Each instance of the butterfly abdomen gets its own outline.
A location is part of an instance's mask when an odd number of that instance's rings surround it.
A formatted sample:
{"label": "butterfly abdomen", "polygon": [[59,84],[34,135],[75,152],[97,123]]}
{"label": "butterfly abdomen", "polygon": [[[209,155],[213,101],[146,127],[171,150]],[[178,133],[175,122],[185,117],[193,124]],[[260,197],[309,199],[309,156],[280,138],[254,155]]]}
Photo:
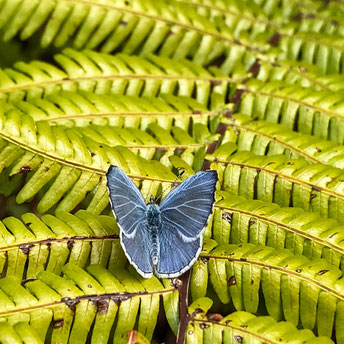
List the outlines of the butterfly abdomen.
{"label": "butterfly abdomen", "polygon": [[159,234],[161,227],[161,218],[159,206],[153,204],[149,204],[146,211],[147,217],[147,229],[150,243],[149,248],[150,255],[153,265],[157,265],[159,259],[160,251],[159,238]]}

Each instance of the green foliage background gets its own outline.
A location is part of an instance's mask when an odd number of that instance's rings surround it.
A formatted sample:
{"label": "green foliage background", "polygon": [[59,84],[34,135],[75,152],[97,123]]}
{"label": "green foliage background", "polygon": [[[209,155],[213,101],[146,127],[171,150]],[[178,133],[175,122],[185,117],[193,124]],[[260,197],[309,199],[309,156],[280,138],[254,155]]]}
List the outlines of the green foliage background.
{"label": "green foliage background", "polygon": [[[344,92],[344,3],[340,0],[55,0],[0,0],[0,272],[0,343],[7,343],[219,343],[344,343]],[[168,189],[174,182],[179,168],[185,168],[183,179],[202,169],[216,169],[220,176],[214,213],[204,233],[204,249],[191,271],[174,280],[142,279],[128,263],[119,244],[119,231],[108,203],[105,173],[110,164],[119,166],[131,177],[146,199]]]}

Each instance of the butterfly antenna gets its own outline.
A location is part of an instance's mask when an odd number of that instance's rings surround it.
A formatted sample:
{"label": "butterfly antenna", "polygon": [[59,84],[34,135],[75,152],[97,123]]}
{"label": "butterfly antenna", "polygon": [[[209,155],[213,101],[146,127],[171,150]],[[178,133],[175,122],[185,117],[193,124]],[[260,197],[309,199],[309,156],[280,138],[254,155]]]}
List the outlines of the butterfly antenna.
{"label": "butterfly antenna", "polygon": [[[157,202],[168,189],[172,187],[175,182],[181,178],[181,176],[185,173],[185,169],[183,167],[179,167],[177,168],[178,174],[175,180],[159,194],[159,196],[153,200],[153,203],[157,203]],[[151,203],[152,201],[152,195],[151,197]]]}

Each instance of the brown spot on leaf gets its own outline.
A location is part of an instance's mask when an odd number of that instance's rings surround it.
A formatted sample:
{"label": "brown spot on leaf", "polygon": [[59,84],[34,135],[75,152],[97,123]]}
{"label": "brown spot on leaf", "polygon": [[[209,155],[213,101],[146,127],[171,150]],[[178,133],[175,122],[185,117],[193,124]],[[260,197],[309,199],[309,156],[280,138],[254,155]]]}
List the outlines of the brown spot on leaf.
{"label": "brown spot on leaf", "polygon": [[234,340],[238,343],[242,343],[243,341],[243,337],[238,335],[236,336],[234,336]]}
{"label": "brown spot on leaf", "polygon": [[193,109],[192,114],[202,114],[202,111],[200,110],[194,110]]}
{"label": "brown spot on leaf", "polygon": [[233,222],[232,221],[233,213],[226,212],[224,211],[221,216],[223,220],[227,221],[229,223]]}
{"label": "brown spot on leaf", "polygon": [[202,330],[208,328],[209,326],[209,324],[203,323],[202,322],[199,326],[201,330],[202,328]]}
{"label": "brown spot on leaf", "polygon": [[97,305],[97,312],[101,314],[106,314],[108,311],[109,305],[108,301],[104,300],[98,300]]}
{"label": "brown spot on leaf", "polygon": [[128,339],[127,344],[138,344],[137,339],[138,332],[135,330],[131,330],[126,333]]}
{"label": "brown spot on leaf", "polygon": [[216,86],[221,84],[221,80],[220,80],[212,79],[214,80],[210,80],[210,82],[212,86]]}
{"label": "brown spot on leaf", "polygon": [[68,240],[67,243],[67,247],[70,251],[72,249],[75,241],[73,240]]}
{"label": "brown spot on leaf", "polygon": [[269,39],[268,43],[275,47],[278,46],[280,38],[280,34],[278,33],[274,33],[272,37]]}
{"label": "brown spot on leaf", "polygon": [[322,189],[321,188],[316,186],[312,186],[312,189],[320,192]]}
{"label": "brown spot on leaf", "polygon": [[171,286],[172,286],[177,289],[181,287],[183,284],[182,280],[181,280],[177,278],[173,278],[172,280],[171,278]]}
{"label": "brown spot on leaf", "polygon": [[218,313],[213,313],[215,314],[211,314],[207,316],[207,319],[210,321],[215,321],[217,322],[223,319],[223,316],[222,315]]}
{"label": "brown spot on leaf", "polygon": [[293,21],[294,21],[298,22],[302,20],[303,16],[304,15],[300,12],[296,14],[290,19]]}
{"label": "brown spot on leaf", "polygon": [[76,305],[81,301],[74,299],[70,299],[69,297],[65,297],[60,300],[65,303],[67,307],[73,311],[75,311]]}
{"label": "brown spot on leaf", "polygon": [[228,283],[229,287],[232,287],[230,286],[236,285],[236,279],[234,275],[230,277]]}
{"label": "brown spot on leaf", "polygon": [[328,272],[330,270],[322,270],[318,272],[318,275],[322,275]]}
{"label": "brown spot on leaf", "polygon": [[227,110],[223,111],[223,115],[227,118],[233,119],[234,120],[232,117],[233,111],[231,110],[225,109]]}
{"label": "brown spot on leaf", "polygon": [[62,327],[64,323],[64,319],[56,319],[58,320],[54,320],[53,323],[53,328],[56,329],[60,328]]}
{"label": "brown spot on leaf", "polygon": [[25,165],[20,168],[20,172],[18,173],[25,174],[26,174],[32,171],[31,167],[27,165]]}
{"label": "brown spot on leaf", "polygon": [[34,247],[34,244],[23,244],[19,246],[19,248],[24,254],[28,255],[32,247]]}

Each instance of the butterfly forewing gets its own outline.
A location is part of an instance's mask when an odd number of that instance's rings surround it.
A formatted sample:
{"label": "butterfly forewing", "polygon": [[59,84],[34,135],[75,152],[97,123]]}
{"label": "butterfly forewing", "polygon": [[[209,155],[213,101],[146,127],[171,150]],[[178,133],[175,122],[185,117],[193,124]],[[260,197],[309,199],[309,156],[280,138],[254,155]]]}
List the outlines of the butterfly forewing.
{"label": "butterfly forewing", "polygon": [[207,171],[203,172],[199,172],[186,180],[170,192],[162,201],[160,206],[163,232],[165,227],[171,228],[186,242],[191,241],[200,236],[203,229],[206,225],[212,210],[215,199],[215,194],[216,184],[218,179],[216,171]]}
{"label": "butterfly forewing", "polygon": [[116,217],[117,222],[125,234],[128,238],[133,237],[140,225],[146,221],[146,216],[145,212],[146,208],[145,202],[143,197],[137,188],[125,173],[117,167],[111,166],[106,174],[107,180],[107,184],[110,196],[111,203],[113,211]]}

